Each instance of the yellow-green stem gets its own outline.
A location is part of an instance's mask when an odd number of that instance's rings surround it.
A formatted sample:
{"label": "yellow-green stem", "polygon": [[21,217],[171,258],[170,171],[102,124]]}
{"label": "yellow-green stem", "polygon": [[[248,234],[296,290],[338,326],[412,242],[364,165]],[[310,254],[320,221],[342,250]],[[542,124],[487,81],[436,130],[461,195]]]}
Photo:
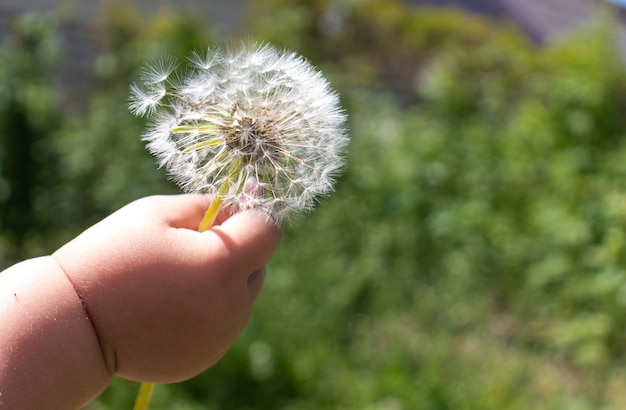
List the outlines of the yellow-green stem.
{"label": "yellow-green stem", "polygon": [[154,387],[153,383],[143,382],[145,383],[141,383],[140,387],[133,410],[147,410]]}
{"label": "yellow-green stem", "polygon": [[205,214],[198,228],[198,232],[204,232],[212,226],[223,202],[225,196],[231,187],[233,181],[236,174],[240,172],[242,166],[242,162],[240,158],[233,161],[224,180],[218,189],[214,199]]}
{"label": "yellow-green stem", "polygon": [[[198,229],[199,232],[203,232],[210,228],[213,224],[223,201],[223,196],[227,191],[230,186],[229,181],[225,181],[220,188],[217,195],[210,205],[205,213],[203,218],[200,223]],[[224,187],[224,189],[221,188]]]}
{"label": "yellow-green stem", "polygon": [[[229,169],[225,180],[219,188],[214,199],[208,208],[198,228],[198,232],[203,232],[210,228],[213,224],[226,194],[227,194],[231,186],[235,176],[242,169],[242,163],[241,159],[234,160]],[[142,382],[140,387],[133,410],[147,410],[154,387],[153,383]]]}

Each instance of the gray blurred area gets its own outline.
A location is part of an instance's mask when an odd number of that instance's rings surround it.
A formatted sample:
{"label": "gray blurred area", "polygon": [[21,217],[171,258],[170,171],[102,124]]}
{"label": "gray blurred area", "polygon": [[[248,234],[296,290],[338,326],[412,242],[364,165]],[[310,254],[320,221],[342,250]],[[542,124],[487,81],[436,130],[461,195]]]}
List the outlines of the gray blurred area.
{"label": "gray blurred area", "polygon": [[[243,24],[246,0],[131,0],[123,2],[116,0],[84,1],[74,0],[0,0],[0,30],[18,14],[28,11],[58,12],[79,24],[93,24],[97,22],[106,7],[117,4],[133,5],[149,14],[164,8],[186,12],[190,11],[204,19],[220,34],[227,36],[240,30]],[[553,38],[563,31],[594,17],[600,4],[610,6],[608,2],[599,0],[423,0],[405,0],[414,6],[447,7],[458,8],[494,19],[506,21],[519,25],[534,41],[543,42]]]}
{"label": "gray blurred area", "polygon": [[89,1],[67,0],[0,0],[0,24],[6,24],[15,16],[24,12],[32,11],[39,12],[56,12],[79,24],[85,24],[92,25],[98,21],[106,8],[118,4],[135,6],[142,10],[149,15],[164,8],[186,12],[190,11],[204,19],[219,32],[226,35],[239,27],[241,23],[241,10],[245,0],[230,0],[226,1],[214,0],[130,0],[126,1],[112,0]]}
{"label": "gray blurred area", "polygon": [[[51,12],[61,16],[61,34],[66,61],[61,74],[63,85],[75,89],[86,85],[93,67],[93,58],[98,52],[97,48],[102,35],[97,26],[107,8],[116,5],[135,6],[148,17],[164,9],[189,13],[205,21],[209,29],[222,38],[246,34],[245,21],[251,17],[246,14],[246,6],[249,0],[107,0],[91,1],[69,0],[0,0],[0,41],[12,21],[25,12]],[[438,7],[455,8],[490,19],[518,26],[533,41],[540,44],[552,41],[565,31],[590,23],[604,10],[614,12],[623,24],[618,30],[616,42],[617,47],[626,57],[626,11],[603,0],[404,0],[409,4],[418,7]]]}

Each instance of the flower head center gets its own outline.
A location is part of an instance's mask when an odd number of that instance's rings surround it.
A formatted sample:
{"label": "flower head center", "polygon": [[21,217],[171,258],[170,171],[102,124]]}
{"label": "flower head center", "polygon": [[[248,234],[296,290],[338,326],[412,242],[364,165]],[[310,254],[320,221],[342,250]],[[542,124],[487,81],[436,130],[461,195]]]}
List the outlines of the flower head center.
{"label": "flower head center", "polygon": [[234,116],[232,124],[225,128],[225,141],[227,145],[239,155],[245,164],[264,165],[270,164],[277,158],[280,151],[280,139],[278,130],[273,126],[272,122],[264,119],[238,115]]}

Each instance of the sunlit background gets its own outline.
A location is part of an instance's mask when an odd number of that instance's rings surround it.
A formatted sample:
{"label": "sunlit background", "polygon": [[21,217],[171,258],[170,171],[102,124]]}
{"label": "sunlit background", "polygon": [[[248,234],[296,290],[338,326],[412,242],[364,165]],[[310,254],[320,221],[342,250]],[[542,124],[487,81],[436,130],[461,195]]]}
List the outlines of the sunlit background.
{"label": "sunlit background", "polygon": [[[22,259],[47,254],[118,207],[145,195],[178,192],[144,149],[139,137],[145,124],[127,111],[128,89],[141,65],[167,53],[182,58],[193,49],[203,49],[241,38],[253,38],[297,51],[322,70],[337,90],[350,117],[351,140],[347,166],[335,194],[285,228],[280,250],[270,265],[266,283],[248,327],[230,352],[213,368],[187,382],[156,387],[151,409],[375,409],[386,410],[439,409],[626,409],[626,51],[625,12],[619,1],[565,0],[404,1],[396,0],[80,1],[0,0],[0,268]],[[138,384],[116,378],[108,389],[86,409],[131,409]]]}

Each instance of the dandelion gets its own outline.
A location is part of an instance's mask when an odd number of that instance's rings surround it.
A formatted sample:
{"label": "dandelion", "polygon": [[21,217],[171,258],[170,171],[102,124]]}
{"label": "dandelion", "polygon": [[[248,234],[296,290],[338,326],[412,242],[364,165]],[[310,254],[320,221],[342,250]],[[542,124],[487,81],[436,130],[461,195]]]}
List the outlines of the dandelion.
{"label": "dandelion", "polygon": [[331,88],[327,80],[304,58],[292,52],[278,50],[268,45],[256,46],[244,45],[239,48],[220,51],[209,50],[206,54],[194,53],[188,59],[188,67],[180,71],[174,59],[167,59],[142,70],[138,83],[131,85],[130,108],[135,115],[153,118],[142,137],[147,143],[148,150],[156,156],[159,165],[166,168],[174,181],[186,192],[211,194],[215,198],[200,227],[201,231],[210,227],[219,208],[224,205],[239,209],[260,209],[280,223],[296,212],[312,210],[318,197],[332,193],[335,177],[343,165],[342,153],[347,143],[346,116],[340,105],[338,96]]}

